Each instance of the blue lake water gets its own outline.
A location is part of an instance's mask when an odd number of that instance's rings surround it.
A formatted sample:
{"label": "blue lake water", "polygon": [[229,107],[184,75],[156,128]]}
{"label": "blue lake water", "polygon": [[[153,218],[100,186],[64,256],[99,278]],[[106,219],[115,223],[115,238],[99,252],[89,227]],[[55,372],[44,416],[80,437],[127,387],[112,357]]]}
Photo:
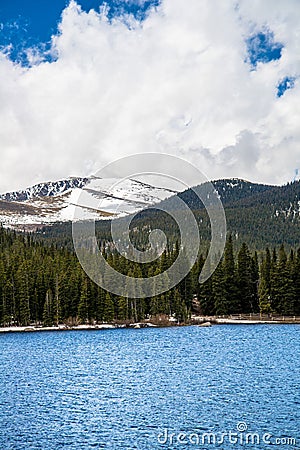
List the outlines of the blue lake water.
{"label": "blue lake water", "polygon": [[0,334],[0,449],[26,450],[31,449],[56,450],[61,449],[76,450],[104,448],[118,449],[247,448],[279,448],[300,449],[300,393],[299,389],[300,367],[300,325],[257,325],[235,326],[225,325],[208,328],[190,327],[156,329],[55,332]]}

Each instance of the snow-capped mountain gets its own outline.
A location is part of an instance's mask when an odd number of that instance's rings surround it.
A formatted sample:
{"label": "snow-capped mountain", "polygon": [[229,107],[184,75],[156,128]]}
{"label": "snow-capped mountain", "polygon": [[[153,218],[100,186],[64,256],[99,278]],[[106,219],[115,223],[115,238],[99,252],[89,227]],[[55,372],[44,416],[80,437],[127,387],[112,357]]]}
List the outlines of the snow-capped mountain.
{"label": "snow-capped mountain", "polygon": [[0,195],[0,200],[15,201],[20,202],[28,200],[39,197],[47,197],[56,196],[61,194],[71,189],[84,187],[88,183],[89,179],[87,178],[67,178],[69,179],[52,182],[40,183],[24,190],[12,192],[7,193]]}
{"label": "snow-capped mountain", "polygon": [[138,180],[128,179],[103,179],[91,176],[87,178],[70,178],[53,182],[41,183],[23,190],[0,194],[0,222],[7,226],[22,225],[45,224],[75,220],[99,219],[106,219],[119,217],[136,212],[146,207],[157,203],[177,193],[176,190],[150,184]]}
{"label": "snow-capped mountain", "polygon": [[[41,183],[24,190],[0,194],[0,222],[5,226],[36,226],[58,222],[93,219],[98,220],[116,218],[139,211],[163,201],[162,205],[177,209],[178,205],[173,197],[176,193],[193,210],[198,210],[204,207],[195,193],[203,188],[203,184],[183,191],[181,187],[164,186],[160,179],[134,179],[102,178],[92,176],[84,178],[70,178],[54,182]],[[225,208],[233,208],[245,212],[247,208],[264,208],[274,218],[280,218],[298,220],[300,212],[300,182],[296,182],[283,186],[275,186],[253,183],[239,179],[220,179],[212,182]]]}

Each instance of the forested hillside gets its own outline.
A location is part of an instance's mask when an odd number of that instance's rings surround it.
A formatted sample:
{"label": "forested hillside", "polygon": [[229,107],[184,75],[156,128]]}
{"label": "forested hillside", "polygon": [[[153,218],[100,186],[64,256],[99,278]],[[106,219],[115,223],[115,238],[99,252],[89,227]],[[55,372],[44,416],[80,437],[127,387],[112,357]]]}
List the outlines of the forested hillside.
{"label": "forested hillside", "polygon": [[[227,230],[232,234],[235,251],[245,242],[252,251],[263,251],[267,246],[278,249],[283,242],[288,250],[300,246],[300,181],[281,186],[271,186],[253,183],[236,179],[231,180],[221,180],[213,182],[216,189],[224,206],[227,222]],[[146,246],[148,241],[149,229],[157,228],[165,231],[171,248],[180,238],[179,229],[174,220],[165,213],[153,207],[137,213],[133,219],[131,229],[132,238],[134,243],[142,248]],[[208,248],[210,236],[210,225],[208,217],[201,202],[195,193],[201,191],[203,184],[192,189],[188,189],[178,195],[194,213],[199,226],[203,253]],[[38,237],[43,240],[72,249],[71,223],[62,223],[47,227],[39,231]],[[98,221],[96,225],[97,236],[101,239],[110,240],[110,221]],[[177,208],[174,196],[160,203],[160,207],[166,207],[170,209]],[[181,212],[184,221],[185,212]]]}
{"label": "forested hillside", "polygon": [[[113,296],[97,286],[87,278],[74,254],[66,249],[49,246],[34,240],[32,236],[20,234],[0,228],[0,322],[1,326],[12,325],[27,325],[31,323],[49,325],[60,323],[89,323],[138,321],[163,315],[175,317],[179,323],[186,321],[194,309],[198,313],[223,315],[239,313],[261,312],[266,313],[272,312],[289,315],[300,315],[300,251],[291,251],[288,257],[283,246],[279,250],[271,252],[267,249],[259,259],[256,253],[251,254],[246,244],[242,244],[237,254],[234,255],[232,237],[228,239],[223,259],[213,276],[203,285],[198,285],[198,277],[204,262],[204,257],[200,254],[197,262],[187,277],[175,288],[158,296],[150,298],[134,299],[127,298],[124,291],[124,297]],[[139,265],[131,262],[113,252],[106,251],[104,255],[108,262],[115,268],[130,276],[139,277],[147,277],[159,274],[172,264],[178,253],[178,244],[173,249],[165,252],[153,263]]]}

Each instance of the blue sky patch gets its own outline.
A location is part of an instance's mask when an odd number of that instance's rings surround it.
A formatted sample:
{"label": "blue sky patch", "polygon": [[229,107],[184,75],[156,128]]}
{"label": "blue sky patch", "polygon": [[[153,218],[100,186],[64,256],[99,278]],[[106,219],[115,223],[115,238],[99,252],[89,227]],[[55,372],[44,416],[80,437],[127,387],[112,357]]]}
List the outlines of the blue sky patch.
{"label": "blue sky patch", "polygon": [[[5,1],[0,1],[0,49],[4,49],[11,59],[24,65],[29,65],[27,54],[27,49],[34,47],[43,52],[44,60],[52,61],[54,56],[49,53],[51,36],[57,33],[57,26],[60,20],[63,9],[69,4],[69,0],[45,0],[41,1],[31,0],[9,0]],[[95,8],[96,12],[105,3],[109,6],[109,19],[124,14],[132,13],[137,20],[144,20],[150,7],[159,5],[160,0],[147,0],[143,1],[131,0],[110,0],[106,1],[102,0],[76,0],[85,12]]]}
{"label": "blue sky patch", "polygon": [[246,40],[248,56],[248,61],[253,69],[257,68],[256,67],[257,63],[261,62],[263,63],[267,63],[271,61],[280,59],[282,50],[284,46],[283,44],[274,40],[274,33],[268,30],[259,32],[253,35]]}
{"label": "blue sky patch", "polygon": [[277,86],[277,97],[281,97],[285,92],[286,90],[291,89],[294,87],[295,81],[295,77],[289,77],[287,76],[280,81]]}

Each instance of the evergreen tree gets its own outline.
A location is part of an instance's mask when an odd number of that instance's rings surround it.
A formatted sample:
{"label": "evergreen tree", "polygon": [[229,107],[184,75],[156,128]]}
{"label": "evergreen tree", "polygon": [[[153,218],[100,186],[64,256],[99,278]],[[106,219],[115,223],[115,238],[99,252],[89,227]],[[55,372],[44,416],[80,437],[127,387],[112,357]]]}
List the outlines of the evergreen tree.
{"label": "evergreen tree", "polygon": [[253,278],[254,273],[254,264],[247,246],[244,242],[240,249],[238,254],[237,275],[238,296],[240,300],[240,310],[236,312],[253,313],[255,309],[256,298],[255,297]]}
{"label": "evergreen tree", "polygon": [[235,263],[234,258],[232,237],[230,234],[225,246],[224,255],[223,269],[224,279],[224,287],[225,293],[223,309],[225,311],[227,311],[222,314],[231,314],[237,313],[241,311],[241,302],[238,296],[237,281]]}
{"label": "evergreen tree", "polygon": [[256,251],[255,250],[253,258],[252,256],[251,259],[251,280],[252,286],[253,304],[252,302],[253,308],[253,312],[258,312],[259,310],[259,296],[258,292],[259,280],[259,268],[258,255]]}
{"label": "evergreen tree", "polygon": [[81,290],[80,299],[78,307],[78,318],[80,322],[80,323],[84,324],[89,322],[89,313],[88,308],[89,300],[89,296],[88,281],[86,277],[85,276],[82,283]]}
{"label": "evergreen tree", "polygon": [[216,269],[212,277],[212,289],[214,301],[214,308],[216,315],[229,315],[229,308],[226,289],[225,286],[225,280],[223,263],[221,262]]}
{"label": "evergreen tree", "polygon": [[20,325],[29,325],[30,321],[30,308],[29,285],[29,281],[28,270],[26,264],[22,263],[19,268],[17,272],[18,288],[18,306],[19,304],[18,313],[18,321]]}
{"label": "evergreen tree", "polygon": [[186,321],[188,317],[188,311],[184,301],[182,301],[180,293],[178,289],[175,289],[173,302],[174,312],[175,317],[178,323],[181,323]]}
{"label": "evergreen tree", "polygon": [[114,319],[114,306],[113,301],[111,295],[107,292],[105,297],[105,301],[103,309],[103,321],[109,323],[113,321]]}
{"label": "evergreen tree", "polygon": [[56,274],[55,279],[55,291],[54,310],[54,320],[57,326],[60,323],[61,319],[61,310],[60,295],[60,291],[59,278],[58,274]]}
{"label": "evergreen tree", "polygon": [[[219,283],[222,284],[222,279],[216,280],[216,274],[215,277],[210,277],[207,281],[200,285],[198,292],[198,299],[200,303],[202,314],[207,315],[215,315],[215,307],[217,306],[219,311],[222,306],[218,303],[222,302],[222,293],[221,298],[217,296],[217,292],[221,289],[221,285],[217,286],[215,285]],[[213,280],[215,280],[214,288],[213,285]],[[218,301],[216,303],[216,297],[218,297]]]}
{"label": "evergreen tree", "polygon": [[45,326],[49,326],[53,325],[54,320],[53,301],[53,295],[51,290],[49,288],[46,293],[45,304],[44,302],[43,321],[43,325]]}
{"label": "evergreen tree", "polygon": [[278,262],[276,257],[276,264],[273,263],[271,274],[271,307],[274,312],[281,314],[293,314],[294,309],[295,297],[295,288],[293,282],[292,275],[288,264],[287,257],[283,244],[279,249]]}
{"label": "evergreen tree", "polygon": [[271,300],[270,291],[269,291],[267,282],[265,278],[261,278],[261,280],[259,286],[259,305],[260,313],[263,314],[269,314],[271,311]]}
{"label": "evergreen tree", "polygon": [[128,297],[120,296],[122,297],[118,297],[117,306],[118,304],[118,317],[117,315],[118,320],[120,320],[124,321],[129,319],[129,301]]}
{"label": "evergreen tree", "polygon": [[293,279],[295,291],[295,295],[294,312],[295,315],[300,316],[300,249],[298,249],[295,259],[293,273]]}

